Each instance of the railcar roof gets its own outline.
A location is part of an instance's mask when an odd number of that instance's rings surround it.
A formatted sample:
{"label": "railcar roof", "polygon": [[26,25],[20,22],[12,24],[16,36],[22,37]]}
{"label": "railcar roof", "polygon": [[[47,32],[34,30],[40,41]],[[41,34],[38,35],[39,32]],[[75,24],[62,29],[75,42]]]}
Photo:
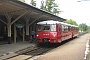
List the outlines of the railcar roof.
{"label": "railcar roof", "polygon": [[47,20],[49,21],[43,21],[36,23],[39,24],[61,24],[70,26],[77,27],[79,27],[74,25],[73,25],[61,22],[52,20]]}
{"label": "railcar roof", "polygon": [[36,23],[39,24],[59,24],[70,25],[70,24],[65,23],[57,21],[51,20],[46,20],[48,21],[43,21]]}
{"label": "railcar roof", "polygon": [[50,20],[48,21],[43,21],[36,23],[39,24],[60,24],[62,22]]}

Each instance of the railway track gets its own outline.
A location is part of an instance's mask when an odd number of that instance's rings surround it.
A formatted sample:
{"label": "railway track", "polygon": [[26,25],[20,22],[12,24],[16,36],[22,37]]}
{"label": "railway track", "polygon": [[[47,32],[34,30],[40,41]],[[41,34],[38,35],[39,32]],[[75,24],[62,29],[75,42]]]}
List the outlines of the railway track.
{"label": "railway track", "polygon": [[7,58],[1,59],[0,60],[29,60],[35,57],[36,59],[36,56],[41,55],[54,48],[39,47],[37,46],[30,46],[32,47],[28,47],[26,48],[15,52],[15,55]]}

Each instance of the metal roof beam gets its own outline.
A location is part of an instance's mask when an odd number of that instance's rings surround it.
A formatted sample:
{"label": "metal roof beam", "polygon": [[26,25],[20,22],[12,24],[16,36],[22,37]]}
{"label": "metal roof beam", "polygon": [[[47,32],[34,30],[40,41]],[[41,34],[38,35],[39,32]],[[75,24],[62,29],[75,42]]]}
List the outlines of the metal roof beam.
{"label": "metal roof beam", "polygon": [[0,20],[1,21],[5,24],[7,25],[7,23],[1,19]]}
{"label": "metal roof beam", "polygon": [[29,26],[35,22],[37,20],[43,16],[43,15],[38,17],[30,23]]}
{"label": "metal roof beam", "polygon": [[11,20],[12,17],[13,16],[7,13],[4,13],[4,14],[8,21]]}
{"label": "metal roof beam", "polygon": [[14,20],[11,24],[12,24],[17,21],[17,20],[23,16],[30,11],[26,11],[23,13]]}

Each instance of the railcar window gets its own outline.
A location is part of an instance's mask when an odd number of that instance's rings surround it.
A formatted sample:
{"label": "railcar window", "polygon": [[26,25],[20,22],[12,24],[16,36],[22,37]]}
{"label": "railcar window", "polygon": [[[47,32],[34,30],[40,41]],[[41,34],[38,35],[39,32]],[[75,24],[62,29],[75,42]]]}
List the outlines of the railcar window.
{"label": "railcar window", "polygon": [[64,26],[64,31],[67,31],[68,29],[68,27],[66,26]]}
{"label": "railcar window", "polygon": [[50,31],[50,25],[44,25],[43,31]]}
{"label": "railcar window", "polygon": [[56,31],[56,25],[52,24],[54,25],[51,25],[51,31]]}
{"label": "railcar window", "polygon": [[68,31],[71,31],[71,27],[69,25],[68,27]]}
{"label": "railcar window", "polygon": [[78,31],[78,27],[75,27],[75,30]]}
{"label": "railcar window", "polygon": [[74,30],[77,31],[77,27],[74,27]]}
{"label": "railcar window", "polygon": [[68,31],[68,26],[66,26],[66,31]]}
{"label": "railcar window", "polygon": [[36,30],[41,31],[42,31],[42,27],[43,29],[42,25],[38,25],[38,29]]}
{"label": "railcar window", "polygon": [[75,32],[76,31],[76,27],[74,27]]}
{"label": "railcar window", "polygon": [[64,31],[64,25],[62,25],[62,31]]}

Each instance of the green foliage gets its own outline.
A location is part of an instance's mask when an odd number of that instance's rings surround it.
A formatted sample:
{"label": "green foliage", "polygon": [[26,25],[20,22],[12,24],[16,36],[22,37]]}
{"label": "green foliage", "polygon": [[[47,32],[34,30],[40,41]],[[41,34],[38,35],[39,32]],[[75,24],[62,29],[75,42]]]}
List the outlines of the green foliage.
{"label": "green foliage", "polygon": [[[41,3],[40,9],[44,10],[55,15],[57,15],[61,12],[59,8],[58,7],[58,6],[55,2],[55,0],[46,0],[46,2],[42,0]],[[35,0],[31,0],[30,4],[33,6],[36,6],[36,1]],[[25,2],[25,0],[21,0],[19,1]]]}
{"label": "green foliage", "polygon": [[30,4],[33,6],[36,6],[36,1],[35,0],[31,0]]}
{"label": "green foliage", "polygon": [[71,19],[69,20],[67,20],[64,22],[69,24],[78,26],[78,24],[76,23],[77,22]]}
{"label": "green foliage", "polygon": [[[36,1],[35,0],[31,0],[30,4],[33,6],[36,6]],[[25,0],[21,0],[19,1],[25,2]]]}
{"label": "green foliage", "polygon": [[55,0],[46,0],[46,2],[45,2],[42,0],[41,3],[41,8],[39,9],[42,9],[46,11],[56,15],[60,13],[61,12],[58,8],[58,6],[55,2]]}
{"label": "green foliage", "polygon": [[79,25],[79,28],[81,32],[83,31],[87,31],[89,27],[84,23],[83,23]]}
{"label": "green foliage", "polygon": [[88,31],[90,34],[90,26],[88,26]]}
{"label": "green foliage", "polygon": [[39,8],[45,10],[45,6],[44,3],[46,3],[42,0],[41,3],[41,7]]}
{"label": "green foliage", "polygon": [[25,2],[25,0],[21,0],[19,1]]}

